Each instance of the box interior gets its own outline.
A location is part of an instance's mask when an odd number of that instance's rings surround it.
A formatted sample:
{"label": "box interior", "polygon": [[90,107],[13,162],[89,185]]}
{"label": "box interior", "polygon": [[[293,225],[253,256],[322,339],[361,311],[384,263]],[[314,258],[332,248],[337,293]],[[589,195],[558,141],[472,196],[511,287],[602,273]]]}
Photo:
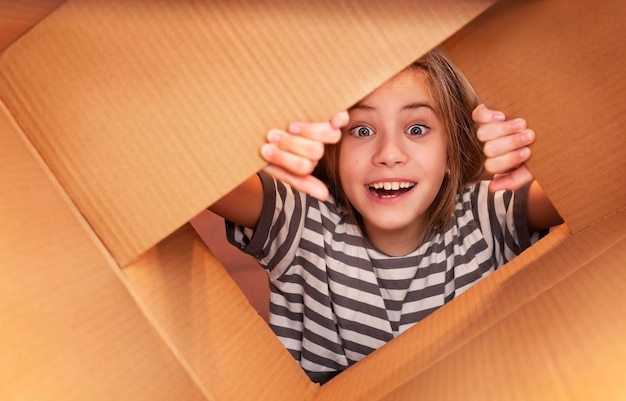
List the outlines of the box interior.
{"label": "box interior", "polygon": [[[531,2],[514,0],[490,1],[400,1],[389,4],[342,1],[176,1],[68,0],[5,47],[0,56],[0,186],[0,239],[0,297],[0,353],[5,369],[0,369],[0,396],[4,399],[241,399],[304,400],[411,399],[418,393],[429,399],[457,399],[471,394],[483,399],[617,399],[626,391],[624,306],[626,247],[623,138],[626,58],[623,49],[625,7],[619,0],[609,0],[601,8],[584,1]],[[566,222],[522,255],[322,387],[310,382],[187,221],[264,165],[257,152],[267,130],[295,120],[323,120],[352,104],[425,52],[441,44],[486,101],[513,116],[524,116],[539,135],[529,165]]]}

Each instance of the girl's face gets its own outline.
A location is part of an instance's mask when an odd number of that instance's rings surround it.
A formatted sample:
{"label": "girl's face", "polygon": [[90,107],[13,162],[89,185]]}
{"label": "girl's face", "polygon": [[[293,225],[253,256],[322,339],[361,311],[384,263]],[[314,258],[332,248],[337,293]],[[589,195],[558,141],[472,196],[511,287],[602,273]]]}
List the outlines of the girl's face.
{"label": "girl's face", "polygon": [[350,122],[344,130],[339,152],[339,174],[342,187],[349,201],[361,215],[369,240],[381,250],[392,255],[403,255],[414,250],[422,239],[427,223],[428,211],[442,184],[447,167],[447,136],[443,125],[435,111],[435,104],[423,72],[417,71],[404,71],[373,92],[350,110]]}

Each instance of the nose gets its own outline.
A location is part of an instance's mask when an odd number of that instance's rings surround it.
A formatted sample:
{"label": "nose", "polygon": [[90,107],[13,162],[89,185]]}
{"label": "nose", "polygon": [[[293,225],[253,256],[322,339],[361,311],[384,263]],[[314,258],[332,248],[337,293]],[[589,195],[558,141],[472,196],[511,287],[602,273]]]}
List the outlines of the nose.
{"label": "nose", "polygon": [[408,156],[405,149],[402,144],[402,135],[392,135],[379,134],[377,144],[377,148],[372,159],[373,164],[383,166],[393,167],[394,166],[403,164],[407,162]]}

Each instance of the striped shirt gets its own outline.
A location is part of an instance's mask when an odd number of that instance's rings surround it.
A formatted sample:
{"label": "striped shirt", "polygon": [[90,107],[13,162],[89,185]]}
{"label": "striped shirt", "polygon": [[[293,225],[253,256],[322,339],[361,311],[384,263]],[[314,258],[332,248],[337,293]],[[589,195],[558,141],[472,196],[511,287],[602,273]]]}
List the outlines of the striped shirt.
{"label": "striped shirt", "polygon": [[346,223],[346,215],[332,199],[324,202],[298,192],[265,174],[260,172],[266,198],[259,222],[255,231],[226,222],[229,242],[255,257],[268,273],[270,284],[270,325],[285,346],[314,382],[324,382],[403,332],[514,257],[537,240],[540,235],[528,233],[526,221],[527,188],[514,193],[509,191],[489,193],[487,180],[468,186],[458,197],[454,213],[445,232],[433,235],[411,254],[398,257],[386,255],[369,243],[357,225]]}

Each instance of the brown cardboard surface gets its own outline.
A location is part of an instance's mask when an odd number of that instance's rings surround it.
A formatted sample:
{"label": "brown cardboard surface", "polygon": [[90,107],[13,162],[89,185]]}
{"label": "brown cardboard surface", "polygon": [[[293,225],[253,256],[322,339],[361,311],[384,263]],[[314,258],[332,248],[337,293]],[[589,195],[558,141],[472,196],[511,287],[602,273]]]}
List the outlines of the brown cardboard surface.
{"label": "brown cardboard surface", "polygon": [[626,124],[626,76],[626,23],[626,3],[619,0],[609,0],[601,4],[585,1],[556,0],[552,1],[536,1],[511,0],[500,2],[446,42],[446,48],[477,89],[485,102],[503,109],[509,116],[523,116],[538,134],[529,166],[571,229],[575,232],[626,207],[626,158],[624,152],[626,141],[623,128]]}
{"label": "brown cardboard surface", "polygon": [[351,105],[407,64],[436,45],[492,4],[493,0],[397,1],[392,8],[383,3],[328,0],[308,1],[172,1],[69,0],[0,56],[0,91],[8,107],[73,200],[122,266],[161,240],[264,165],[257,153],[266,131],[297,119],[322,120]]}
{"label": "brown cardboard surface", "polygon": [[[308,400],[320,386],[313,384],[262,319],[250,305],[235,283],[189,224],[178,230],[124,269],[132,287],[154,315],[214,400]],[[258,285],[268,285],[264,281]]]}
{"label": "brown cardboard surface", "polygon": [[23,134],[0,102],[0,216],[0,266],[0,400],[156,400],[177,399],[206,400],[203,392],[138,306],[120,277],[117,267],[81,221],[79,215],[23,141]]}

